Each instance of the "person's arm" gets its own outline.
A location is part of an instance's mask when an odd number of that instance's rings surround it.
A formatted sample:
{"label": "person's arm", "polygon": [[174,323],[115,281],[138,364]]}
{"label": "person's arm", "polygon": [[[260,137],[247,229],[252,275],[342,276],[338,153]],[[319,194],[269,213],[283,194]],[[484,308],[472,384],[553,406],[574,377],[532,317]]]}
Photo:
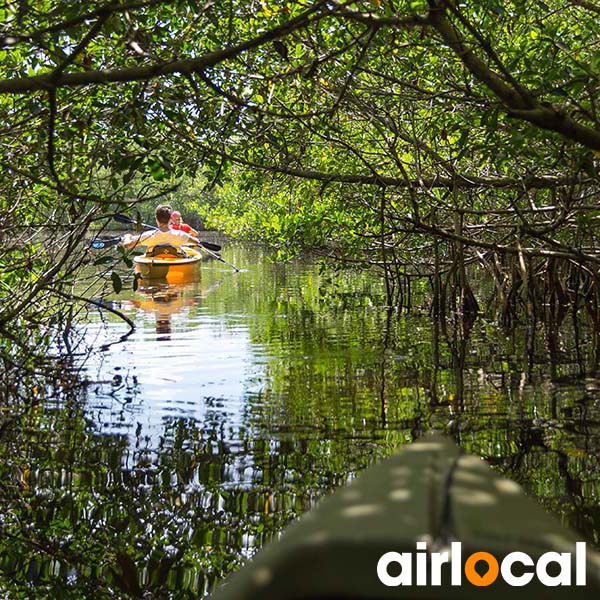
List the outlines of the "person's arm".
{"label": "person's arm", "polygon": [[126,249],[130,249],[137,243],[137,239],[133,239],[135,237],[128,233],[127,233],[122,236],[121,241],[121,245]]}
{"label": "person's arm", "polygon": [[198,237],[198,231],[197,231],[189,225],[187,224],[181,224],[180,229],[189,234],[195,237]]}
{"label": "person's arm", "polygon": [[136,235],[129,234],[127,233],[122,236],[122,244],[124,248],[129,249],[139,246],[146,246],[146,240],[151,236],[153,232],[143,232]]}
{"label": "person's arm", "polygon": [[186,238],[188,240],[186,243],[195,245],[199,245],[199,241],[196,236],[189,234],[190,233],[181,232]]}

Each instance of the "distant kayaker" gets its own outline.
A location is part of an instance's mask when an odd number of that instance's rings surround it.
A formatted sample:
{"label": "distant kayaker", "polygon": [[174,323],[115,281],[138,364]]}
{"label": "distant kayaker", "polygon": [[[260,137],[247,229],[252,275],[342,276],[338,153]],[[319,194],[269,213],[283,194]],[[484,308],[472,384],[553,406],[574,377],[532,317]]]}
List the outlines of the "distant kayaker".
{"label": "distant kayaker", "polygon": [[199,233],[189,225],[182,222],[182,217],[180,211],[172,211],[170,219],[170,228],[176,230],[180,230],[197,237]]}
{"label": "distant kayaker", "polygon": [[129,249],[138,246],[143,246],[147,247],[147,251],[158,245],[170,245],[178,248],[186,244],[190,244],[199,245],[198,239],[193,235],[184,231],[170,228],[171,207],[167,205],[158,205],[155,211],[155,219],[159,230],[148,231],[133,235],[131,234],[125,234],[122,239],[122,245]]}

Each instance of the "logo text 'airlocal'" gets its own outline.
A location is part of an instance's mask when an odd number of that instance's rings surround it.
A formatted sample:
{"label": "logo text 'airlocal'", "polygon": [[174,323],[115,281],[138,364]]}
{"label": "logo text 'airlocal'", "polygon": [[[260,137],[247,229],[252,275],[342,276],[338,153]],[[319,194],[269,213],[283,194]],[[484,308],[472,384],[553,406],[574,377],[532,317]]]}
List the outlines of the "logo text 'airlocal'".
{"label": "logo text 'airlocal'", "polygon": [[[467,581],[474,586],[488,586],[494,583],[499,576],[510,586],[524,586],[530,583],[535,576],[544,585],[549,587],[573,585],[572,560],[572,553],[551,551],[543,554],[535,562],[527,553],[518,551],[507,554],[499,563],[495,556],[488,552],[482,551],[470,554],[463,563],[461,542],[452,542],[450,552],[427,552],[427,542],[416,542],[416,553],[408,553],[388,552],[381,556],[377,565],[377,573],[380,581],[387,586],[442,586],[442,565],[450,563],[450,580],[452,586],[463,586],[463,572]],[[575,586],[586,586],[586,542],[577,542],[575,554]],[[482,576],[475,567],[478,563],[488,567]],[[413,584],[413,555],[415,559],[415,575]],[[390,575],[390,567],[396,574],[399,565],[401,571],[397,574]],[[553,567],[549,569],[549,565],[554,563]],[[479,566],[480,571],[485,570]]]}

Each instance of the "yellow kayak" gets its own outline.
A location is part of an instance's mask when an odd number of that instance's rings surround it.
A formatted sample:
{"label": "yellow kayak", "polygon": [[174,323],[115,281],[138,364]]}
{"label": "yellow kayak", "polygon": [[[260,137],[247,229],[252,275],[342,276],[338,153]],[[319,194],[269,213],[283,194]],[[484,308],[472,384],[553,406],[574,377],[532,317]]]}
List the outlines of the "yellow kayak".
{"label": "yellow kayak", "polygon": [[135,272],[140,274],[143,279],[157,279],[166,280],[170,283],[178,283],[193,280],[197,273],[196,268],[202,258],[200,251],[193,247],[183,247],[179,249],[169,245],[160,245],[153,248],[144,255],[133,257]]}

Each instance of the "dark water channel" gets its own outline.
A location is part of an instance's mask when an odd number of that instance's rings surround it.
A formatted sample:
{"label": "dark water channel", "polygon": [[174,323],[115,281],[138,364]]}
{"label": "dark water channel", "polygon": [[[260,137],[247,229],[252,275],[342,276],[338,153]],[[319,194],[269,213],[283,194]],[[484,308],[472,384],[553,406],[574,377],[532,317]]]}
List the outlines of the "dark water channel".
{"label": "dark water channel", "polygon": [[480,317],[466,337],[461,326],[436,327],[425,310],[398,315],[384,310],[382,285],[364,273],[324,274],[308,260],[284,265],[272,264],[262,249],[231,247],[223,256],[245,270],[236,274],[217,261],[203,264],[198,282],[122,293],[109,299],[137,324],[136,332],[123,342],[113,344],[128,328],[114,316],[92,312],[86,342],[108,347],[91,355],[83,368],[90,385],[53,403],[43,403],[2,436],[2,479],[22,496],[2,518],[15,520],[13,548],[0,559],[3,578],[0,585],[12,597],[197,597],[331,489],[342,484],[370,464],[435,426],[452,435],[463,447],[488,459],[494,467],[520,482],[547,507],[598,547],[600,540],[600,379],[589,373],[595,352],[585,325],[568,316],[556,332],[539,322],[507,331]]}

